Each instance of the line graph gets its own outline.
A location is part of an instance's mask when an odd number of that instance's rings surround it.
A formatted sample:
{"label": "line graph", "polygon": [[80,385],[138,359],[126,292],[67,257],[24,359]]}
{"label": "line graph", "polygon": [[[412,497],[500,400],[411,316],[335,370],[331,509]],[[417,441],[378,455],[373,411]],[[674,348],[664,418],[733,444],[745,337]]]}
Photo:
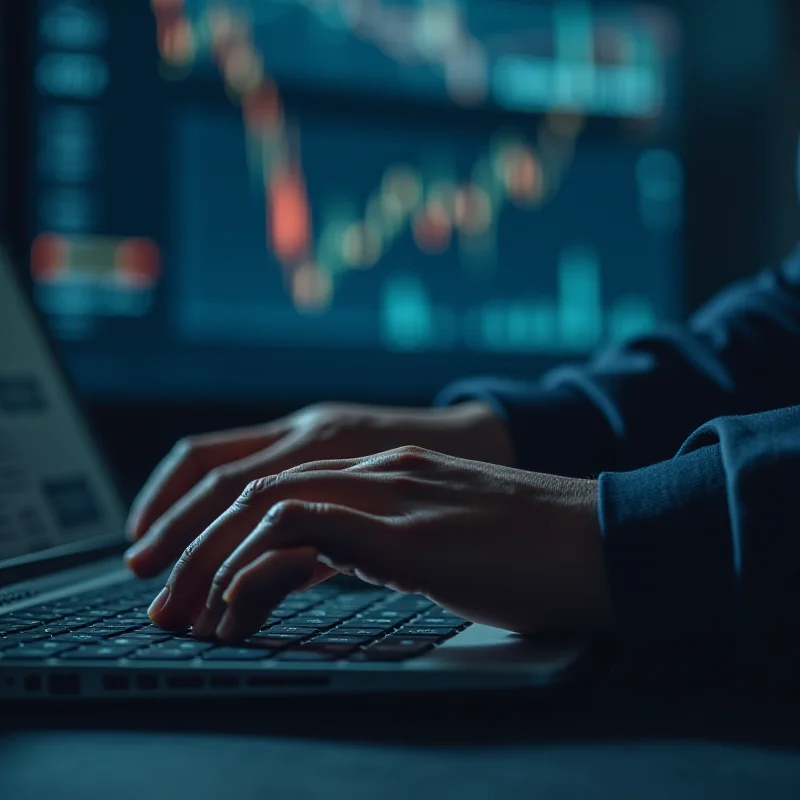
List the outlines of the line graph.
{"label": "line graph", "polygon": [[[157,23],[159,51],[164,64],[178,77],[186,77],[202,64],[213,64],[222,76],[228,95],[241,108],[249,167],[265,198],[265,245],[280,264],[286,289],[298,311],[321,312],[330,307],[341,275],[373,268],[408,233],[422,256],[435,257],[456,246],[479,273],[490,271],[494,260],[497,223],[505,208],[514,207],[535,213],[556,195],[569,169],[588,114],[606,114],[645,124],[658,118],[664,102],[663,59],[658,48],[668,36],[649,18],[617,28],[597,21],[586,2],[561,3],[554,18],[510,41],[501,28],[478,38],[470,29],[466,6],[448,1],[400,4],[381,0],[275,0],[271,2],[176,0],[151,0]],[[400,65],[424,69],[428,85],[443,86],[448,99],[458,105],[479,106],[493,102],[510,108],[547,112],[532,139],[511,131],[498,134],[463,176],[409,162],[390,163],[361,208],[312,208],[307,187],[309,176],[302,159],[302,129],[286,114],[279,81],[272,71],[263,33],[299,11],[325,28],[338,29]],[[323,74],[328,64],[314,65]]]}

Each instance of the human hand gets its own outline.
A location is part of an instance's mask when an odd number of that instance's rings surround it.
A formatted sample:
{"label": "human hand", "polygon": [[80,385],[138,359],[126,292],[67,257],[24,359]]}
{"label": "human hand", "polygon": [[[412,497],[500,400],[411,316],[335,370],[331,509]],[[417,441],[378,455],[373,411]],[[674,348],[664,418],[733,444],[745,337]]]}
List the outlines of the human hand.
{"label": "human hand", "polygon": [[168,629],[183,629],[193,624],[197,636],[215,635],[223,641],[235,641],[254,633],[288,593],[314,584],[338,571],[403,592],[421,593],[442,606],[470,620],[526,634],[554,631],[599,629],[612,625],[611,601],[606,581],[597,513],[596,482],[539,475],[408,447],[363,458],[312,463],[251,483],[226,513],[190,544],[174,568],[165,588],[149,609],[153,622]]}
{"label": "human hand", "polygon": [[200,436],[180,442],[162,462],[134,502],[128,525],[128,537],[138,542],[128,563],[139,577],[154,576],[170,566],[190,542],[205,529],[233,502],[250,481],[313,461],[359,457],[405,445],[416,445],[468,459],[512,465],[513,453],[505,425],[486,404],[471,403],[440,409],[383,408],[344,404],[326,404],[309,407],[287,417],[262,426]]}

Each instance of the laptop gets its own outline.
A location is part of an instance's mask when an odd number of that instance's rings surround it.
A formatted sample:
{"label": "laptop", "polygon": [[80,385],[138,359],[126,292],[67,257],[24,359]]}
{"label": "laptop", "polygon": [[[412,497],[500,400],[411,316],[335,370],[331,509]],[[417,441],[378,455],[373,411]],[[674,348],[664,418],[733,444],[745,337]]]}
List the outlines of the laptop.
{"label": "laptop", "polygon": [[286,598],[257,635],[235,647],[194,639],[190,632],[170,633],[154,627],[145,612],[165,580],[137,581],[123,565],[125,509],[109,468],[92,435],[27,291],[6,255],[0,250],[0,699],[28,700],[126,697],[278,695],[552,687],[573,679],[587,663],[590,649],[586,642],[531,640],[462,619],[420,596],[403,595],[342,576]]}

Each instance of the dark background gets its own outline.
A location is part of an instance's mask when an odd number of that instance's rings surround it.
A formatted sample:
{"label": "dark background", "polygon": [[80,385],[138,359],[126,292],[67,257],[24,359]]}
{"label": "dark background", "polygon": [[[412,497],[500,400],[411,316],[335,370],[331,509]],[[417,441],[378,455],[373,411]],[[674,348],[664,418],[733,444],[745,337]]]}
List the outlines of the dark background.
{"label": "dark background", "polygon": [[[800,5],[794,0],[672,0],[684,22],[687,46],[684,81],[687,123],[685,144],[686,196],[684,307],[692,311],[724,284],[782,258],[800,238],[796,182],[796,160],[800,113]],[[267,420],[291,409],[273,404],[193,405],[104,402],[88,407],[100,437],[133,489],[176,438],[189,433]],[[19,0],[0,0],[0,57],[4,62],[5,85],[0,88],[0,150],[6,157],[0,159],[0,236],[18,262],[25,263],[23,240],[26,189],[23,166],[31,139],[25,125],[30,57],[22,31],[33,4]]]}

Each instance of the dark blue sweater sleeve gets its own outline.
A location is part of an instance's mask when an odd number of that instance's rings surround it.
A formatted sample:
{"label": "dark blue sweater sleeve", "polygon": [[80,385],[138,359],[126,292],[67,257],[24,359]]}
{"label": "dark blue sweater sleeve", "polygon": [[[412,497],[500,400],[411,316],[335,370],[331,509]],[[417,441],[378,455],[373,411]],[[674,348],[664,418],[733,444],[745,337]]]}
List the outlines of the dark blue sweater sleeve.
{"label": "dark blue sweater sleeve", "polygon": [[796,487],[800,474],[800,405],[754,415],[721,418],[705,424],[692,435],[673,459],[634,471],[602,474],[599,481],[599,504],[608,573],[623,639],[630,643],[688,643],[722,639],[746,644],[748,651],[766,659],[774,652],[797,654],[800,608],[800,496]]}
{"label": "dark blue sweater sleeve", "polygon": [[487,378],[462,381],[445,389],[436,400],[441,405],[479,398],[492,405],[507,423],[515,446],[518,465],[524,469],[576,477],[598,476],[603,471],[632,470],[670,458],[695,428],[716,417],[751,414],[800,402],[800,297],[800,249],[779,269],[766,271],[751,279],[731,286],[694,315],[686,326],[663,329],[652,335],[604,350],[586,366],[562,368],[531,382]]}
{"label": "dark blue sweater sleeve", "polygon": [[800,470],[800,250],[779,269],[766,271],[721,293],[680,329],[668,329],[604,351],[585,367],[558,370],[533,383],[489,379],[465,381],[448,388],[437,398],[440,405],[478,398],[492,405],[508,424],[520,468],[577,477],[599,476],[599,511],[609,578],[623,640],[631,645],[691,644],[717,640],[745,643],[748,653],[773,652],[780,641],[794,648],[800,610],[800,493],[796,488]]}

